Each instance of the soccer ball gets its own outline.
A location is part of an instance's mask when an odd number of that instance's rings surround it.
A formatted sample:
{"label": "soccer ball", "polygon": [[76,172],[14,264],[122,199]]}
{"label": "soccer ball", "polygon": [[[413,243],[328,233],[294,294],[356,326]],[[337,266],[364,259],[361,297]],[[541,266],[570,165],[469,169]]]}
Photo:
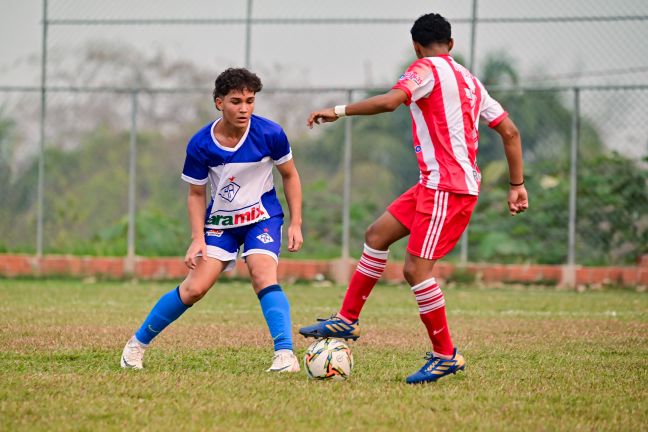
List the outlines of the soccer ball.
{"label": "soccer ball", "polygon": [[304,357],[304,363],[305,369],[309,378],[324,380],[345,380],[350,376],[353,366],[353,357],[351,351],[347,345],[339,339],[327,338],[316,341],[309,346]]}

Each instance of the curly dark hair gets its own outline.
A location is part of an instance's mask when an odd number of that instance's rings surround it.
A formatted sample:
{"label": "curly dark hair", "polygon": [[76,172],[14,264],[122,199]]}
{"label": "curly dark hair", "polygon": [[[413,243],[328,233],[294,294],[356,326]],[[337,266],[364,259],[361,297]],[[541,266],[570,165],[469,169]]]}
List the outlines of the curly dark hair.
{"label": "curly dark hair", "polygon": [[448,43],[451,39],[451,24],[442,16],[435,13],[430,13],[419,17],[414,23],[410,31],[412,36],[413,41],[418,43],[423,46],[427,46],[432,43]]}
{"label": "curly dark hair", "polygon": [[247,90],[254,93],[260,92],[263,86],[259,77],[255,74],[244,68],[228,68],[216,77],[213,93],[213,99],[225,97],[230,91],[235,90],[240,91]]}

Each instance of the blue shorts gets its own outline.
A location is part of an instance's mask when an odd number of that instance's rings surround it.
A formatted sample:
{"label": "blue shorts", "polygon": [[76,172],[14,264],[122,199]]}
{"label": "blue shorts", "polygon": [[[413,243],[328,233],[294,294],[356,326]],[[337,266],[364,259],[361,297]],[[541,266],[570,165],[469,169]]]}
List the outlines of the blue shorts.
{"label": "blue shorts", "polygon": [[245,257],[252,254],[263,254],[271,256],[278,262],[281,247],[283,218],[282,216],[274,216],[274,217],[241,227],[226,229],[205,229],[205,239],[207,246],[207,256],[217,259],[224,262],[229,262],[224,271],[234,269],[240,246],[243,245],[243,252],[241,256]]}

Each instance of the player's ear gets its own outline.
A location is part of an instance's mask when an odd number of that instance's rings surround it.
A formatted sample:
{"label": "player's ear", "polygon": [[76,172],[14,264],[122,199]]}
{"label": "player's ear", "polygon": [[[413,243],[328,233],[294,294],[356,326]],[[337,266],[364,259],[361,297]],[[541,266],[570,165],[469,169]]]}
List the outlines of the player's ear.
{"label": "player's ear", "polygon": [[413,41],[413,47],[416,54],[417,58],[422,58],[423,56],[421,49],[421,45],[417,42]]}
{"label": "player's ear", "polygon": [[216,99],[215,97],[215,106],[218,111],[222,111],[223,100],[221,98],[217,97]]}
{"label": "player's ear", "polygon": [[448,43],[448,51],[451,51],[453,49],[454,43],[454,39],[452,38],[451,37]]}

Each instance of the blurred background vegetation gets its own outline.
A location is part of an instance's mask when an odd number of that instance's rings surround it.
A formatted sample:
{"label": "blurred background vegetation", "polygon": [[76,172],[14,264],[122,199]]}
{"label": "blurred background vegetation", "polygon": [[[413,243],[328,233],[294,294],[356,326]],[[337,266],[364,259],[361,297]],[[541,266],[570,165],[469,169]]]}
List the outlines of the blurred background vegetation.
{"label": "blurred background vegetation", "polygon": [[[478,159],[483,175],[482,193],[469,229],[469,261],[557,263],[566,262],[571,127],[573,114],[569,94],[555,90],[509,91],[490,92],[505,107],[522,132],[526,170],[526,183],[530,196],[530,211],[512,219],[506,212],[508,176],[500,139],[483,124]],[[126,252],[129,130],[118,118],[128,118],[129,108],[126,98],[119,104],[101,102],[100,96],[76,97],[72,108],[65,97],[50,97],[48,135],[46,150],[45,225],[46,253],[58,253],[123,256]],[[143,94],[138,127],[136,254],[144,256],[182,256],[190,241],[185,202],[187,186],[179,179],[187,140],[195,131],[218,115],[211,107],[211,94],[169,98]],[[648,252],[648,160],[636,161],[611,150],[591,120],[580,118],[577,251],[579,264],[633,263],[639,255]],[[305,133],[305,113],[330,100],[303,95],[260,93],[259,105],[281,107],[271,118],[287,126],[304,191],[304,249],[294,258],[331,258],[339,256],[342,232],[342,149],[344,141],[344,121],[321,127],[314,133]],[[418,180],[418,170],[412,146],[410,115],[407,107],[401,107],[392,114],[353,118],[353,146],[351,228],[352,257],[361,252],[364,230],[392,200]],[[37,159],[19,151],[24,138],[16,126],[16,113],[0,107],[0,228],[0,252],[34,252],[36,202]],[[489,87],[508,86],[514,88],[519,81],[514,62],[501,53],[493,53],[487,60],[480,79]],[[198,83],[202,73],[189,64],[171,64],[159,57],[154,69],[171,81]],[[89,49],[84,60],[88,63],[119,65],[121,52],[96,57]],[[146,87],[150,64],[141,64],[138,77],[141,87]],[[66,125],[69,121],[91,125],[72,132]],[[393,249],[393,257],[403,258],[402,242]],[[279,177],[275,181],[281,194]],[[458,258],[455,250],[449,259]]]}

